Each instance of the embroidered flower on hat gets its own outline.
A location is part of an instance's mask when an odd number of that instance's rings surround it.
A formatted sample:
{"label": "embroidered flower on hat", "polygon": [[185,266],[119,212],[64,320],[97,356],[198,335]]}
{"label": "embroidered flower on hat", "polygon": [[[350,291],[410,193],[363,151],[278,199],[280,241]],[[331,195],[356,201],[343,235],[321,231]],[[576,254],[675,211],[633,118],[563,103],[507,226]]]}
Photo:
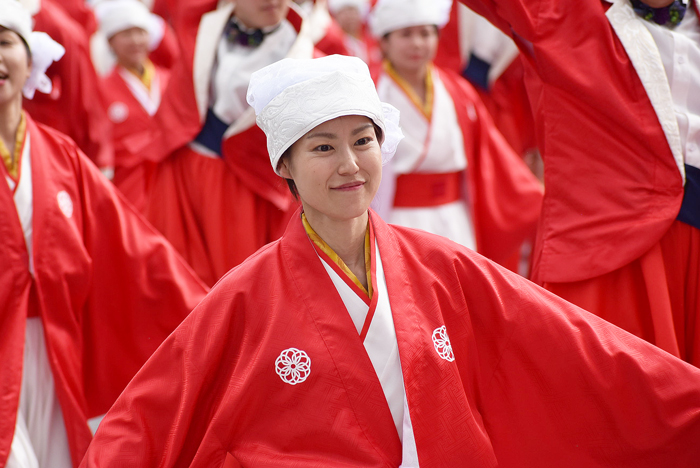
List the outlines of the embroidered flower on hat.
{"label": "embroidered flower on hat", "polygon": [[440,357],[445,360],[452,362],[455,360],[450,341],[446,331],[446,326],[442,326],[436,329],[435,329],[432,335],[432,338],[435,349]]}
{"label": "embroidered flower on hat", "polygon": [[296,348],[288,348],[282,352],[275,362],[275,368],[276,372],[284,382],[293,385],[303,382],[307,379],[310,374],[311,361],[307,353]]}

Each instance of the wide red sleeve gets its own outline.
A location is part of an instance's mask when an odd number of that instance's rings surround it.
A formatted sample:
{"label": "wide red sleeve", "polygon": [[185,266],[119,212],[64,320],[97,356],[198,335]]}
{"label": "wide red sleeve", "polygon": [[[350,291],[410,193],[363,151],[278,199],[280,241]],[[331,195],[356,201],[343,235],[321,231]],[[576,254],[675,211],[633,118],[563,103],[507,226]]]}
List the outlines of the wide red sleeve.
{"label": "wide red sleeve", "polygon": [[[481,420],[499,467],[527,468],[554,467],[581,468],[618,468],[695,467],[700,457],[700,370],[654,346],[548,292],[529,281],[448,240],[409,229],[390,226],[401,246],[384,265],[388,291],[397,290],[392,296],[392,311],[400,310],[404,319],[419,324],[422,316],[441,318],[428,328],[444,325],[464,390],[471,404],[471,412]],[[424,376],[428,368],[420,366],[421,352],[402,356],[402,364],[421,370],[405,378],[408,395],[431,387],[436,394],[443,390],[443,382]],[[439,424],[421,425],[426,416],[411,414],[420,456],[421,436],[429,439]],[[423,412],[441,417],[438,403]],[[376,224],[378,239],[386,238]],[[419,334],[409,340],[420,341]]]}
{"label": "wide red sleeve", "polygon": [[126,202],[112,185],[82,155],[77,155],[77,167],[79,171],[84,203],[84,244],[92,263],[91,285],[83,314],[83,373],[89,412],[91,416],[105,413],[124,387],[157,347],[203,298],[208,290],[171,245]]}
{"label": "wide red sleeve", "polygon": [[[215,288],[162,345],[133,379],[102,422],[81,467],[119,466],[114,464],[116,460],[124,460],[125,466],[145,466],[180,467],[199,466],[222,467],[227,453],[216,447],[200,447],[227,387],[231,384],[234,370],[239,368],[237,345],[244,335],[244,323],[236,323],[236,315],[230,312],[233,300],[225,290]],[[197,463],[192,462],[198,453]]]}
{"label": "wide red sleeve", "polygon": [[480,259],[481,274],[463,274],[462,278],[482,368],[489,371],[479,377],[480,411],[501,467],[522,467],[565,466],[573,468],[695,466],[700,456],[700,371],[650,344],[512,274]]}

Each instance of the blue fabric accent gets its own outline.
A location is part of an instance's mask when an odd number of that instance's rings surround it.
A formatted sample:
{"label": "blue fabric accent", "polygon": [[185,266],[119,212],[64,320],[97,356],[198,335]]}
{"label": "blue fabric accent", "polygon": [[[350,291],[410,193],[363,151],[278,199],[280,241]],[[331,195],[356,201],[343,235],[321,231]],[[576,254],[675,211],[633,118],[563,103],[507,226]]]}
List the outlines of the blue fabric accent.
{"label": "blue fabric accent", "polygon": [[682,205],[679,213],[677,219],[696,228],[700,229],[700,169],[686,164],[685,166],[686,178],[685,190]]}
{"label": "blue fabric accent", "polygon": [[479,87],[485,90],[489,90],[488,78],[488,74],[492,65],[481,59],[475,55],[471,54],[468,65],[461,74],[474,85]]}
{"label": "blue fabric accent", "polygon": [[204,125],[200,132],[197,136],[194,141],[204,146],[210,150],[221,156],[222,152],[222,139],[228,127],[228,125],[220,119],[213,113],[212,109],[208,109]]}

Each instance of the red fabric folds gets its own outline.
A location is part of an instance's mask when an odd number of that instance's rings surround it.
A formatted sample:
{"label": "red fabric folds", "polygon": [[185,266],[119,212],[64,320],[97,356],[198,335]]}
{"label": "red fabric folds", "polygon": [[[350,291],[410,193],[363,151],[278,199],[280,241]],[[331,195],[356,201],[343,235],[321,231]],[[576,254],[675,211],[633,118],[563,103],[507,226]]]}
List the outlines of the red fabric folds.
{"label": "red fabric folds", "polygon": [[[206,289],[176,252],[117,192],[68,138],[50,129],[36,124],[28,117],[28,133],[30,137],[33,191],[33,251],[36,292],[57,394],[62,410],[74,465],[78,466],[92,437],[86,419],[105,413],[131,378],[163,340],[204,296]],[[1,267],[0,318],[4,338],[0,341],[0,356],[4,363],[0,381],[0,465],[4,465],[12,439],[21,384],[24,332],[32,280],[24,238],[13,199],[6,184],[0,184],[0,205],[6,215],[0,217],[0,251]]]}
{"label": "red fabric folds", "polygon": [[[385,224],[372,213],[370,217],[383,262],[420,466],[530,467],[563,466],[578,468],[694,466],[700,454],[700,371],[444,238]],[[296,215],[281,240],[268,245],[222,279],[212,291],[144,366],[105,418],[81,466],[108,466],[117,462],[137,466],[238,466],[293,467],[297,466],[394,467],[401,463],[401,445],[377,377],[350,318]],[[290,386],[275,373],[275,359],[288,348],[302,349],[310,357],[310,374],[305,381]],[[453,362],[440,358],[431,339],[435,329],[445,326],[455,358]]]}

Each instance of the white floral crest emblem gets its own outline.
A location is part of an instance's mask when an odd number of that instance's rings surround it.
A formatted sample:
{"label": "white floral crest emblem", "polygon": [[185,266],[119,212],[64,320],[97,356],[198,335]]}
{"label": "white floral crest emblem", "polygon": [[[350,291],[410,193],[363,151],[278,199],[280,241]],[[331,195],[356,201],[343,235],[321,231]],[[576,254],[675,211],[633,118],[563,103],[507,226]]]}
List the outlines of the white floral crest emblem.
{"label": "white floral crest emblem", "polygon": [[451,344],[448,336],[446,330],[446,326],[442,326],[436,329],[435,329],[432,335],[432,340],[436,351],[441,358],[450,362],[452,362],[455,360]]}
{"label": "white floral crest emblem", "polygon": [[279,355],[275,362],[275,368],[276,372],[284,382],[293,385],[303,382],[307,379],[310,374],[311,362],[310,358],[307,353],[296,348],[288,348]]}

